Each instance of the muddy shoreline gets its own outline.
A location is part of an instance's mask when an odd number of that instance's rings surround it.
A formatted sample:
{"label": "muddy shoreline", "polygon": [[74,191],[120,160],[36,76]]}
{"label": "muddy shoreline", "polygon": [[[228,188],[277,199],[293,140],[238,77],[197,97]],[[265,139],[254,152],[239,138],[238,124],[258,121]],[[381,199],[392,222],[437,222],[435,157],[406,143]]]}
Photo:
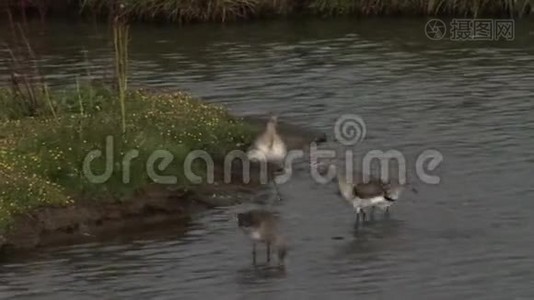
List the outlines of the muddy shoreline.
{"label": "muddy shoreline", "polygon": [[[242,168],[236,163],[232,169],[232,181],[228,184],[224,183],[223,163],[216,163],[215,172],[215,183],[196,185],[187,188],[165,185],[152,184],[137,192],[132,198],[125,201],[110,200],[106,201],[78,201],[73,205],[66,207],[43,207],[28,214],[19,215],[4,235],[0,235],[0,252],[5,253],[34,251],[39,248],[53,246],[74,244],[113,238],[129,232],[140,234],[144,231],[154,230],[154,226],[160,226],[165,231],[165,225],[184,226],[199,212],[216,207],[234,205],[245,202],[261,188],[267,188],[259,183],[258,177],[253,174],[260,174],[251,169],[251,179],[249,183],[242,183]],[[311,142],[323,142],[326,138],[324,134],[311,131],[282,122],[279,126],[279,130],[289,149],[306,149]],[[243,119],[259,132],[263,129],[266,119],[262,117],[248,116]]]}

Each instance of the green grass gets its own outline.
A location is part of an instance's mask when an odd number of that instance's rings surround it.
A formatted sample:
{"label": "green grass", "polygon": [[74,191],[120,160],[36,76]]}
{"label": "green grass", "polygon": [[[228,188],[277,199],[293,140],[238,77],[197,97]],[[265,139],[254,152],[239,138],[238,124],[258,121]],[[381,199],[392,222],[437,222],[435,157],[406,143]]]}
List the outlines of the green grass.
{"label": "green grass", "polygon": [[[223,22],[238,19],[246,19],[258,14],[263,13],[272,8],[274,3],[286,1],[266,0],[161,0],[126,0],[122,1],[125,13],[129,16],[136,19],[147,20],[161,19],[176,22],[207,21],[216,21]],[[82,7],[86,10],[98,13],[108,14],[110,10],[110,1],[106,0],[82,0]]]}
{"label": "green grass", "polygon": [[[251,129],[231,116],[221,107],[205,104],[182,92],[156,94],[140,90],[127,92],[128,114],[126,120],[126,133],[122,131],[121,109],[116,93],[104,88],[81,87],[78,91],[51,92],[50,99],[56,113],[55,118],[48,109],[35,116],[17,115],[17,111],[2,112],[0,124],[0,230],[11,223],[14,215],[24,213],[41,206],[68,205],[79,200],[99,201],[99,199],[112,199],[123,200],[152,182],[146,171],[146,161],[154,151],[162,149],[170,151],[176,160],[161,174],[174,175],[178,178],[178,185],[186,186],[190,183],[184,177],[183,162],[189,151],[199,149],[207,151],[215,159],[234,149],[242,149],[253,139]],[[90,151],[99,149],[105,152],[106,136],[113,136],[115,162],[111,178],[100,185],[89,181],[83,173],[83,160]],[[131,182],[123,184],[121,163],[124,153],[136,149],[140,155],[131,162]],[[16,107],[17,98],[7,89],[0,89],[0,97],[3,107]],[[94,173],[100,174],[105,165],[103,158],[95,160],[92,166]]]}
{"label": "green grass", "polygon": [[533,12],[534,1],[528,0],[311,0],[308,7],[316,14],[329,15],[347,15],[354,14],[367,16],[372,15],[421,15],[434,16],[438,15],[463,17],[494,16],[519,17]]}
{"label": "green grass", "polygon": [[[11,86],[0,89],[0,195],[0,233],[10,225],[16,215],[29,213],[34,209],[45,206],[70,205],[77,201],[124,200],[132,199],[132,194],[155,182],[147,168],[149,158],[157,151],[167,151],[174,159],[165,169],[156,171],[158,175],[172,175],[177,179],[174,184],[185,187],[190,184],[184,173],[184,161],[192,150],[205,150],[216,163],[228,152],[237,149],[244,150],[253,139],[253,130],[227,113],[222,107],[206,104],[184,93],[178,92],[155,93],[143,90],[131,90],[127,89],[128,41],[128,21],[122,10],[114,16],[113,29],[116,89],[111,89],[105,86],[83,85],[78,82],[72,90],[50,90],[35,61],[35,55],[22,27],[10,20],[15,44],[24,44],[24,51],[12,52],[17,47],[7,47],[10,57]],[[92,160],[91,166],[92,174],[99,175],[111,170],[108,179],[98,183],[88,177],[85,161],[89,154],[100,150],[105,156]],[[126,168],[122,158],[134,152],[136,156]],[[201,174],[203,164],[197,161],[193,167],[197,174]],[[114,143],[110,154],[106,149],[106,141],[111,138]],[[157,168],[162,165],[160,160],[151,165]],[[113,160],[109,164],[107,159],[112,156]]]}
{"label": "green grass", "polygon": [[[530,0],[149,0],[123,0],[127,14],[133,19],[144,20],[166,20],[174,22],[203,22],[210,21],[223,22],[241,19],[248,19],[272,15],[306,14],[323,16],[346,15],[424,15],[433,16],[437,15],[456,16],[511,16],[518,17],[528,14],[532,14],[534,10],[534,1]],[[82,0],[84,10],[102,14],[109,14],[111,0]]]}
{"label": "green grass", "polygon": [[[485,16],[518,17],[534,14],[534,0],[528,0],[121,0],[124,6],[123,11],[131,20],[176,22],[180,23],[197,22],[224,22],[274,16],[312,15],[319,16],[351,15],[372,16],[401,15],[475,17]],[[59,0],[55,1],[37,0],[30,2],[24,2],[34,7],[33,10],[39,11],[42,17],[48,13],[63,15],[69,12],[77,13],[81,12],[92,15],[113,15],[116,10],[115,0]],[[11,0],[13,11],[19,11],[21,0]]]}
{"label": "green grass", "polygon": [[[307,14],[324,16],[343,15],[445,15],[468,16],[488,15],[519,16],[532,12],[532,7],[534,3],[530,0],[151,0],[123,0],[128,15],[135,19],[146,20],[167,20],[175,22],[210,21],[222,22],[239,19],[248,19],[270,15]],[[110,9],[110,0],[84,0],[82,7],[86,10],[94,12],[107,14]]]}

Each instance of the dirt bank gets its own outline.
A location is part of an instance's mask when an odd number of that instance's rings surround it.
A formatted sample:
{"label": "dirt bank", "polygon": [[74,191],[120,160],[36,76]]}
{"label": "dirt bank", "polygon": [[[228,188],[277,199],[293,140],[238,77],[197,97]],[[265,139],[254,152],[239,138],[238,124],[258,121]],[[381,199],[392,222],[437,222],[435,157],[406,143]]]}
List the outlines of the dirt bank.
{"label": "dirt bank", "polygon": [[[187,189],[174,186],[153,184],[136,193],[132,198],[124,201],[110,200],[99,201],[91,200],[79,200],[73,205],[66,207],[43,207],[27,214],[17,216],[11,227],[4,235],[0,235],[0,248],[2,252],[19,251],[26,251],[46,246],[72,244],[103,239],[134,231],[138,233],[151,228],[155,225],[171,223],[175,226],[184,226],[198,212],[212,207],[234,205],[247,201],[254,192],[265,187],[260,185],[256,176],[259,172],[251,171],[251,181],[246,184],[242,182],[242,168],[236,163],[232,169],[232,183],[225,185],[223,174],[223,163],[216,163],[215,172],[215,183],[191,186]],[[281,123],[280,132],[287,144],[289,149],[306,149],[310,142],[315,141],[320,142],[326,139],[324,135],[315,132],[304,130],[292,125]],[[256,128],[258,132],[264,128],[265,120],[261,118],[247,117],[247,122]]]}

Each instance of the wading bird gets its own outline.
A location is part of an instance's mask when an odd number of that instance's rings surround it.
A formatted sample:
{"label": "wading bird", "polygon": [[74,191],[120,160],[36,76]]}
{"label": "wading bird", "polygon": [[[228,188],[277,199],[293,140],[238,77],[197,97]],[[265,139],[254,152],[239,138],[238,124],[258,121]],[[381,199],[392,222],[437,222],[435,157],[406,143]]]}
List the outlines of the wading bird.
{"label": "wading bird", "polygon": [[339,172],[336,174],[339,191],[345,200],[350,203],[356,212],[356,226],[358,226],[360,219],[360,214],[362,217],[362,222],[365,222],[366,214],[364,209],[370,207],[373,213],[376,206],[381,207],[387,214],[389,211],[389,207],[399,198],[401,190],[399,186],[394,188],[389,184],[385,183],[378,179],[372,179],[367,182],[349,182],[345,176]]}
{"label": "wading bird", "polygon": [[[278,119],[276,115],[271,114],[268,122],[267,122],[265,130],[257,137],[252,147],[248,150],[247,155],[249,160],[257,160],[275,165],[279,170],[283,169],[284,160],[287,154],[287,147],[283,140],[277,131],[277,127]],[[273,183],[275,187],[279,200],[281,200],[280,194],[275,180],[273,178]]]}
{"label": "wading bird", "polygon": [[283,266],[287,250],[286,244],[284,238],[279,234],[278,227],[278,221],[276,217],[272,212],[262,209],[254,209],[242,213],[238,213],[237,216],[238,226],[252,239],[253,245],[252,252],[254,265],[256,262],[256,243],[258,242],[266,244],[266,252],[267,262],[270,262],[271,246],[275,247],[276,249],[279,264]]}
{"label": "wading bird", "polygon": [[[389,208],[394,202],[398,200],[404,188],[404,186],[383,181],[375,178],[371,178],[367,181],[356,182],[348,180],[344,173],[338,168],[336,174],[339,191],[343,198],[353,206],[356,212],[356,221],[355,226],[359,226],[359,219],[361,214],[363,223],[366,219],[366,214],[364,209],[369,208],[371,209],[371,214],[373,214],[375,207],[378,207],[385,211],[386,214],[389,213]],[[417,192],[413,187],[412,191]]]}

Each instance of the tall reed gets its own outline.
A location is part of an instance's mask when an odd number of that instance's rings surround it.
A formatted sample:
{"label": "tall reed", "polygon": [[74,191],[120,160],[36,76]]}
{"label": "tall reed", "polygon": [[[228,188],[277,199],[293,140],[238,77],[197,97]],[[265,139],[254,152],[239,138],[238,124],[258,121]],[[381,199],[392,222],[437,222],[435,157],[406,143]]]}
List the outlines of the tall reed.
{"label": "tall reed", "polygon": [[[534,14],[534,0],[121,0],[125,6],[124,10],[132,19],[141,20],[166,21],[183,23],[192,22],[225,22],[240,19],[249,19],[267,16],[280,16],[302,14],[326,16],[341,15],[416,15],[478,17],[483,16],[519,17]],[[47,15],[49,11],[54,12],[65,13],[83,11],[95,16],[99,14],[109,16],[113,15],[116,0],[7,0],[3,0],[11,9],[20,13],[23,19],[26,18],[26,10],[37,11],[42,18]]]}
{"label": "tall reed", "polygon": [[11,79],[10,83],[13,96],[13,101],[17,114],[27,116],[35,116],[43,112],[44,108],[48,108],[53,115],[55,115],[54,106],[48,101],[50,100],[44,76],[41,73],[38,66],[38,58],[31,45],[24,31],[22,26],[14,21],[9,9],[7,13],[11,34],[11,41],[6,43],[4,47],[9,55],[8,65]]}
{"label": "tall reed", "polygon": [[116,8],[112,26],[113,28],[113,41],[114,47],[115,69],[117,83],[118,97],[120,104],[122,122],[121,120],[122,128],[122,132],[126,133],[126,100],[128,72],[128,53],[129,31],[129,26],[127,22],[127,16],[124,10],[124,4],[119,4]]}
{"label": "tall reed", "polygon": [[[432,15],[465,16],[477,17],[484,15],[491,15],[520,17],[524,15],[534,14],[534,0],[149,0],[125,0],[126,8],[132,18],[144,20],[166,20],[179,22],[206,21],[214,21],[223,22],[239,19],[248,19],[270,15],[307,14],[325,16],[342,15]],[[110,13],[110,0],[81,0],[83,10],[106,14]]]}
{"label": "tall reed", "polygon": [[325,15],[329,16],[336,15],[347,15],[351,14],[364,15],[430,15],[434,16],[438,15],[470,17],[488,16],[521,17],[521,16],[533,13],[534,5],[534,0],[306,0],[308,9],[314,14]]}

